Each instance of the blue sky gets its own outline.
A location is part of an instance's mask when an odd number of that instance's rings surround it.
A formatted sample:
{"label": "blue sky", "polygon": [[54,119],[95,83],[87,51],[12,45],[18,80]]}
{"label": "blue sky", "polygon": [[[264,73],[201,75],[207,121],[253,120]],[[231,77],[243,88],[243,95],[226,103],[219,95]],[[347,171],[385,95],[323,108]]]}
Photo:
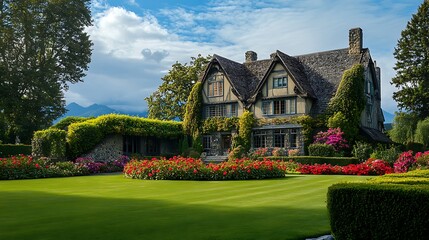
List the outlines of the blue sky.
{"label": "blue sky", "polygon": [[401,33],[423,0],[380,0],[278,0],[264,1],[228,0],[206,1],[140,0],[92,0],[93,27],[86,29],[94,43],[92,61],[83,83],[73,84],[65,94],[67,103],[75,102],[84,106],[95,103],[107,105],[118,110],[142,111],[148,108],[144,98],[150,95],[161,83],[161,77],[167,73],[172,64],[178,61],[184,63],[189,61],[192,56],[217,54],[239,62],[244,62],[244,53],[249,50],[257,51],[259,60],[269,58],[270,53],[280,50],[292,56],[348,47],[348,29],[359,27],[363,29],[364,47],[369,48],[373,58],[382,71],[382,108],[392,113],[397,110],[396,103],[392,99],[392,93],[397,90],[388,83],[395,74],[393,67],[395,63],[393,52]]}

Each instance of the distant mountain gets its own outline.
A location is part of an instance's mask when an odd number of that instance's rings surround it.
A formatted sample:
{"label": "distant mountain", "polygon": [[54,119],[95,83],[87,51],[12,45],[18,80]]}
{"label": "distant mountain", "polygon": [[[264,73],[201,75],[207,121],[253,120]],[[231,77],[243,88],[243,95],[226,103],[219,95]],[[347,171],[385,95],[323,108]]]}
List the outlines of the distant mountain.
{"label": "distant mountain", "polygon": [[87,107],[84,107],[74,102],[72,102],[66,106],[67,111],[65,114],[54,121],[54,124],[61,120],[62,119],[69,116],[90,117],[97,117],[101,115],[109,114],[113,113],[122,114],[133,116],[146,117],[147,115],[147,111],[142,112],[120,111],[111,108],[105,105],[98,104],[94,104]]}
{"label": "distant mountain", "polygon": [[392,123],[394,118],[394,114],[387,112],[383,110],[384,117],[385,119],[385,123]]}

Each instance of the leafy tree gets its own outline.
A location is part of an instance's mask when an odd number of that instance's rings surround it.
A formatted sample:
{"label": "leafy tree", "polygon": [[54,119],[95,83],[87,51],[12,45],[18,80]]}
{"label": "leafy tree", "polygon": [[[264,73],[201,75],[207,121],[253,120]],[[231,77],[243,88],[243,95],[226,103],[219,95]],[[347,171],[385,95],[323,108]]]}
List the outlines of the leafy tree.
{"label": "leafy tree", "polygon": [[91,24],[89,5],[91,0],[30,0],[26,1],[2,0],[0,5],[0,125],[5,142],[13,142],[19,136],[22,142],[29,143],[34,130],[48,127],[53,121],[65,112],[65,104],[63,90],[68,90],[68,84],[82,81],[90,61],[92,43],[84,29]]}
{"label": "leafy tree", "polygon": [[429,1],[425,0],[419,8],[416,14],[414,14],[403,31],[395,49],[394,55],[397,60],[395,65],[396,75],[391,81],[399,90],[393,94],[393,98],[398,102],[398,107],[405,110],[417,113],[421,120],[429,116],[429,28]]}
{"label": "leafy tree", "polygon": [[418,121],[415,133],[415,141],[418,143],[424,144],[423,145],[425,149],[429,146],[429,117],[419,122]]}
{"label": "leafy tree", "polygon": [[186,135],[192,136],[192,145],[194,149],[198,152],[202,152],[203,149],[202,144],[201,133],[202,131],[201,126],[202,114],[201,110],[202,104],[202,86],[201,82],[197,82],[192,89],[187,101],[185,109],[185,114],[183,123],[183,127]]}
{"label": "leafy tree", "polygon": [[396,112],[395,115],[393,122],[393,128],[389,131],[389,135],[391,139],[395,142],[399,143],[406,144],[413,142],[414,142],[414,138],[415,130],[417,125],[418,119],[415,113]]}
{"label": "leafy tree", "polygon": [[193,86],[197,81],[200,74],[204,71],[207,64],[211,58],[211,56],[203,57],[199,54],[198,57],[192,57],[189,65],[176,62],[169,71],[162,79],[163,83],[159,87],[153,94],[145,99],[148,103],[149,111],[148,117],[166,120],[171,120],[177,118],[183,121],[185,113],[185,106],[189,95]]}
{"label": "leafy tree", "polygon": [[329,107],[329,111],[333,114],[329,120],[328,118],[328,127],[335,128],[340,127],[344,132],[347,139],[352,140],[357,135],[361,114],[365,107],[364,88],[364,69],[362,65],[358,64],[345,71],[335,96],[331,100]]}

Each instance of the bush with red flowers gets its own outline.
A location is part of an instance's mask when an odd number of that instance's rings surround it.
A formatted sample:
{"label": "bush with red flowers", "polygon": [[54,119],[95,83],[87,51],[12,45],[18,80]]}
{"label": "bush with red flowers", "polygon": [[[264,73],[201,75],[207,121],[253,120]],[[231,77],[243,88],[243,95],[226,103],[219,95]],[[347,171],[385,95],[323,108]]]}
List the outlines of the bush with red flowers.
{"label": "bush with red flowers", "polygon": [[365,162],[360,164],[350,164],[346,166],[341,166],[326,164],[316,164],[312,165],[304,164],[300,164],[297,170],[299,172],[302,174],[315,174],[319,175],[324,174],[324,175],[333,174],[358,175],[382,175],[394,172],[393,170],[386,161],[373,159],[369,159]]}
{"label": "bush with red flowers", "polygon": [[285,177],[287,166],[288,164],[281,161],[272,161],[268,160],[256,161],[245,159],[238,159],[234,161],[223,162],[218,164],[213,164],[213,163],[206,165],[199,159],[179,157],[174,157],[167,160],[160,160],[156,159],[148,160],[133,160],[126,165],[124,169],[125,176],[129,178],[140,179],[171,180],[238,180],[255,179],[276,178]]}
{"label": "bush with red flowers", "polygon": [[25,179],[45,178],[52,177],[63,177],[87,175],[97,173],[118,172],[122,172],[124,165],[129,161],[128,157],[123,156],[119,159],[112,162],[95,162],[89,158],[80,158],[73,162],[51,162],[45,158],[40,158],[36,159],[30,156],[21,155],[17,156],[13,156],[8,158],[0,158],[0,180]]}
{"label": "bush with red flowers", "polygon": [[408,171],[410,167],[411,167],[416,163],[416,159],[413,155],[413,153],[410,149],[410,151],[404,152],[401,154],[395,162],[394,165],[394,172],[397,173],[403,173]]}

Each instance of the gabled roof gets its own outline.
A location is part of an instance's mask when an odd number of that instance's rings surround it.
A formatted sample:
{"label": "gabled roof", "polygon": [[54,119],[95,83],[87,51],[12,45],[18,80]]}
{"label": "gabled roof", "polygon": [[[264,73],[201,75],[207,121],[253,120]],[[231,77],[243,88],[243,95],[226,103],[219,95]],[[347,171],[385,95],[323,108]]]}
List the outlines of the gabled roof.
{"label": "gabled roof", "polygon": [[248,62],[242,64],[220,56],[215,54],[206,71],[202,80],[207,77],[208,72],[213,64],[217,63],[223,71],[230,82],[235,94],[243,103],[247,104],[255,99],[264,82],[277,62],[281,62],[296,84],[299,95],[314,98],[311,115],[316,115],[324,112],[328,105],[330,100],[335,94],[345,70],[349,69],[354,65],[360,63],[367,67],[372,61],[368,49],[362,49],[361,54],[349,54],[349,48],[330,51],[320,52],[292,57],[278,50],[273,55],[271,59],[267,59]]}

